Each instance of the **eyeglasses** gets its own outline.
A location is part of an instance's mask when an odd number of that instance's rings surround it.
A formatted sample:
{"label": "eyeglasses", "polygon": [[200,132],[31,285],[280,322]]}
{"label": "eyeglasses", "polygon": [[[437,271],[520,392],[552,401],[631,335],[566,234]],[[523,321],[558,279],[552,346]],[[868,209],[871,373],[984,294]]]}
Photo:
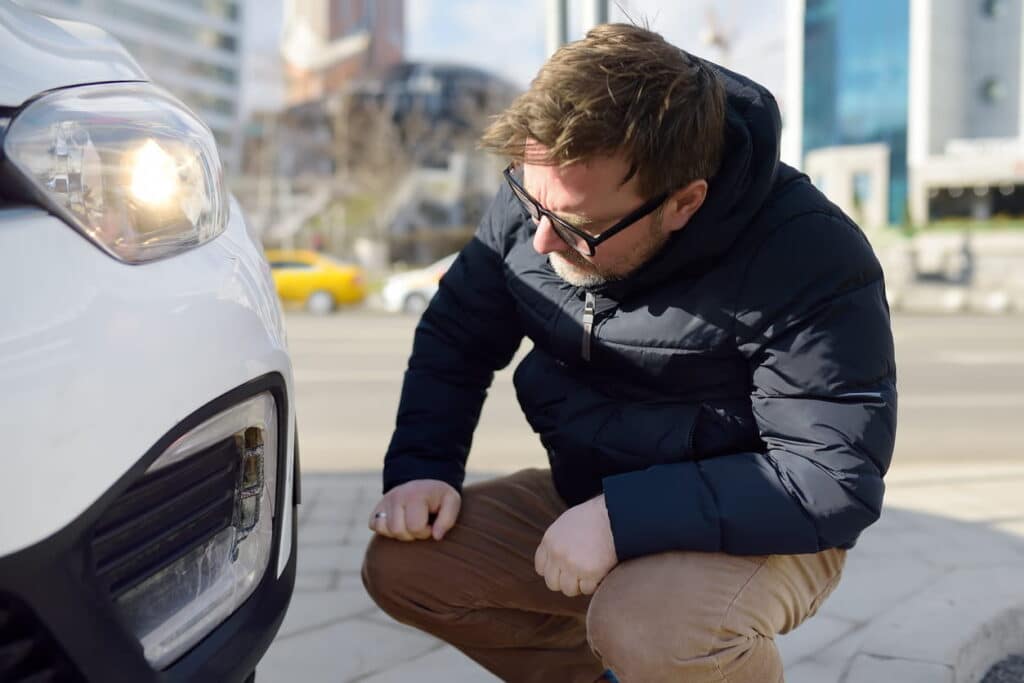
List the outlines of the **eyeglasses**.
{"label": "eyeglasses", "polygon": [[594,256],[597,246],[653,212],[667,200],[668,193],[663,193],[651,199],[610,227],[596,235],[586,233],[541,206],[525,189],[519,180],[513,174],[518,168],[514,162],[504,170],[503,174],[514,194],[535,223],[539,223],[542,217],[547,217],[554,231],[567,245],[588,256]]}

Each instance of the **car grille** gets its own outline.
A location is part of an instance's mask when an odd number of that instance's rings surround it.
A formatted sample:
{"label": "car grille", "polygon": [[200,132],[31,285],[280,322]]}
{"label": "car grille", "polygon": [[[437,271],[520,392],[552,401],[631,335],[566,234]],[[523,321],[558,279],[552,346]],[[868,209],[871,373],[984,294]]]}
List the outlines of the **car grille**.
{"label": "car grille", "polygon": [[0,680],[4,683],[78,683],[84,680],[54,640],[27,607],[8,596],[0,595]]}
{"label": "car grille", "polygon": [[117,597],[193,550],[233,523],[236,489],[240,476],[241,453],[244,447],[237,436],[231,436],[183,460],[146,475],[123,493],[107,510],[98,523],[91,543],[94,569],[100,585],[106,588],[112,597]]}

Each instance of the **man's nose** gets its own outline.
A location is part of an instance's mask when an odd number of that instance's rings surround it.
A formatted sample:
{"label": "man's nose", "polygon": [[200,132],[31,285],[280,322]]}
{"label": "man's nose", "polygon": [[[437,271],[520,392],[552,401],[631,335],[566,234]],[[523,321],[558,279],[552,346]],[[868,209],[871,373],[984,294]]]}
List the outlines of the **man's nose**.
{"label": "man's nose", "polygon": [[563,251],[567,247],[565,243],[554,230],[548,217],[541,215],[533,240],[534,249],[540,254],[546,254]]}

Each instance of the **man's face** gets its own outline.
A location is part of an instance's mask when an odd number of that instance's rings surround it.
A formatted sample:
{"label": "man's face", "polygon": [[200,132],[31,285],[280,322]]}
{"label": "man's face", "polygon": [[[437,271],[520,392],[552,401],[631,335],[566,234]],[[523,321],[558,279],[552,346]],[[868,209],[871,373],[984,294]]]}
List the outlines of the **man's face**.
{"label": "man's face", "polygon": [[[582,230],[596,236],[650,199],[638,193],[636,175],[627,184],[620,184],[628,171],[629,165],[621,157],[599,157],[587,161],[564,166],[524,163],[522,181],[525,188],[543,207]],[[575,286],[591,287],[627,276],[653,257],[665,245],[671,231],[663,228],[664,212],[659,209],[600,244],[593,256],[586,256],[564,242],[554,230],[546,217],[541,218],[532,244],[538,253],[547,255],[553,268],[562,279]],[[536,146],[528,151],[535,154],[540,146]]]}

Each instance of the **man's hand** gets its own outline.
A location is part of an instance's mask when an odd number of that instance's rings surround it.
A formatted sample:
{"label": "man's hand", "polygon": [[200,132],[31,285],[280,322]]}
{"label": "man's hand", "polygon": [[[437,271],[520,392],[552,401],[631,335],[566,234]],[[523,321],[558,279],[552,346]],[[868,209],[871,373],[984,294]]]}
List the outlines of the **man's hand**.
{"label": "man's hand", "polygon": [[[454,526],[461,506],[461,496],[450,484],[437,480],[424,479],[407,482],[390,490],[373,509],[368,524],[370,529],[383,536],[403,541],[423,540],[432,538],[439,541]],[[430,514],[437,514],[432,525],[429,520]]]}
{"label": "man's hand", "polygon": [[535,554],[535,570],[544,577],[549,590],[560,591],[569,597],[594,594],[598,585],[618,562],[604,497],[601,495],[566,511],[548,528]]}

